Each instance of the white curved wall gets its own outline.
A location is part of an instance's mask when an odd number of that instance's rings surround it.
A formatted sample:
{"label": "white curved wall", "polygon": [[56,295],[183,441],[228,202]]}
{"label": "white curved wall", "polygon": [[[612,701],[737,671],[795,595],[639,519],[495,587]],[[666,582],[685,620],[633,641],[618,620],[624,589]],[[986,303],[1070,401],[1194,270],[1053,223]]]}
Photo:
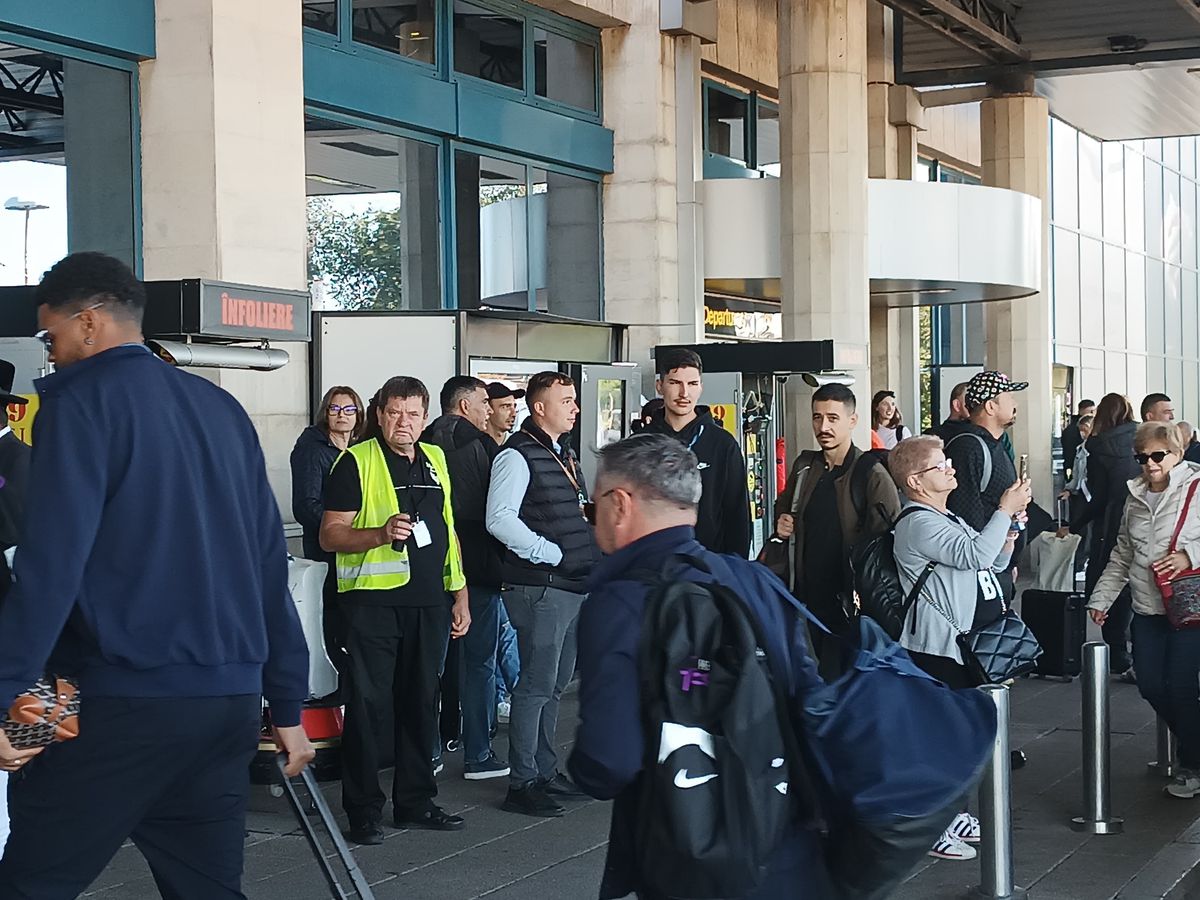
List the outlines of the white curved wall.
{"label": "white curved wall", "polygon": [[[970,302],[1026,296],[1041,289],[1041,201],[1016,191],[974,185],[871,179],[868,192],[868,267],[873,293],[880,293],[879,301],[899,305]],[[780,277],[780,182],[775,179],[712,179],[699,184],[704,213],[704,274],[706,279],[775,279]],[[904,294],[900,291],[945,291],[929,294]]]}

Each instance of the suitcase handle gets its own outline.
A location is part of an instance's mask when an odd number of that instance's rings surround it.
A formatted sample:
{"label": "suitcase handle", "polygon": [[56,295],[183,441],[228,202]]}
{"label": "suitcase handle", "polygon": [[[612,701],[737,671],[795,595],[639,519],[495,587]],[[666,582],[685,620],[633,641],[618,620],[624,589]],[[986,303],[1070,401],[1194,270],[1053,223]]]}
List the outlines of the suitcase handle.
{"label": "suitcase handle", "polygon": [[347,892],[342,886],[320,843],[314,826],[306,812],[293,781],[284,773],[288,757],[281,753],[274,756],[280,779],[289,802],[329,887],[333,900],[345,900],[356,896],[362,900],[375,900],[373,892],[365,876],[352,855],[321,792],[311,771],[306,767],[299,776],[303,783],[352,885],[351,891]]}

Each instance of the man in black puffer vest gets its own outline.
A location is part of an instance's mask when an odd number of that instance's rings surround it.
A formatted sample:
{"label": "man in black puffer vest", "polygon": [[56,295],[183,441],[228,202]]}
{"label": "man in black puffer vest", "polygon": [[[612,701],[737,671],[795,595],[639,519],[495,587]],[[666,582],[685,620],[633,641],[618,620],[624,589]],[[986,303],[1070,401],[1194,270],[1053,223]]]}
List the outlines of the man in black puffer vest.
{"label": "man in black puffer vest", "polygon": [[579,411],[574,381],[559,372],[543,372],[531,377],[527,390],[528,418],[495,459],[488,493],[486,529],[507,548],[502,566],[505,605],[517,635],[522,674],[513,693],[509,727],[510,788],[503,809],[534,816],[558,816],[565,812],[555,797],[580,798],[584,796],[557,768],[555,737],[560,696],[574,672],[576,653],[576,622],[584,597],[584,584],[599,556],[591,527],[584,518],[587,489],[579,462],[562,441],[574,426]]}

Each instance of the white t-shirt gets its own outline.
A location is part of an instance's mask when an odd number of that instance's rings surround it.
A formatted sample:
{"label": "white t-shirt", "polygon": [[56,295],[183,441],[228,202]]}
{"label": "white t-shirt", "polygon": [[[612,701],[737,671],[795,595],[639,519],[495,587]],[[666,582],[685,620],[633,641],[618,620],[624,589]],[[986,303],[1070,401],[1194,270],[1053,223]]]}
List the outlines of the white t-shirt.
{"label": "white t-shirt", "polygon": [[1158,506],[1165,495],[1167,491],[1154,492],[1148,490],[1145,495],[1145,500],[1152,513],[1156,512]]}
{"label": "white t-shirt", "polygon": [[908,436],[908,433],[902,425],[897,428],[891,428],[884,426],[880,426],[875,430],[877,435],[882,442],[885,448],[889,450],[893,449],[901,438]]}

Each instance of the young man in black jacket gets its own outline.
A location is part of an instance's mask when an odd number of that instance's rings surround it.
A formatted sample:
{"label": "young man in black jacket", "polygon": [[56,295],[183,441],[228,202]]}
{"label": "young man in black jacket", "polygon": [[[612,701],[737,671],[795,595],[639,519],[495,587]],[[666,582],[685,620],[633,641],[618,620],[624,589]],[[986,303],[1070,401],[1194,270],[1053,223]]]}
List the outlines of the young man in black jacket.
{"label": "young man in black jacket", "polygon": [[[454,678],[453,668],[460,670],[461,693],[453,691],[461,705],[465,779],[476,780],[508,776],[510,768],[493,753],[490,737],[496,714],[497,651],[499,640],[502,547],[485,529],[486,505],[492,463],[500,450],[494,439],[485,432],[491,411],[486,383],[471,376],[454,376],[445,383],[440,394],[442,414],[427,427],[421,440],[439,446],[445,453],[453,486],[452,501],[467,581],[471,628],[458,644],[458,667],[446,667]],[[448,696],[443,690],[443,704]]]}
{"label": "young man in black jacket", "polygon": [[698,460],[703,488],[697,514],[696,535],[698,542],[714,552],[748,557],[750,542],[750,506],[745,458],[735,438],[714,421],[708,406],[697,405],[703,391],[701,359],[694,351],[679,349],[662,352],[657,360],[658,390],[664,401],[664,408],[643,431],[650,433],[665,434],[676,438],[695,454]]}

